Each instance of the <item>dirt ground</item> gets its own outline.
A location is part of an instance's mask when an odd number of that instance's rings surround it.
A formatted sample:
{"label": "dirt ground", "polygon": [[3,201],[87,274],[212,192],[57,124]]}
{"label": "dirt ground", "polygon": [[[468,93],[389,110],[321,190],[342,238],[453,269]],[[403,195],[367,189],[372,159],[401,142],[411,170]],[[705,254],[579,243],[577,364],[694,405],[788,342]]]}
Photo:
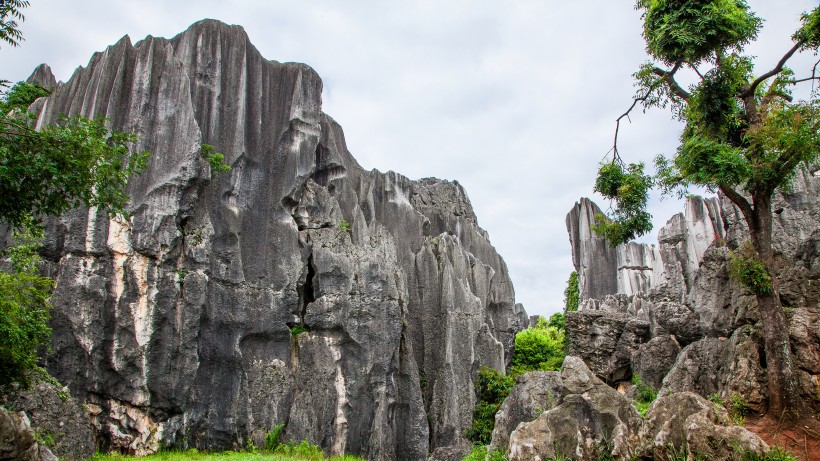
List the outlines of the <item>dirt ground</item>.
{"label": "dirt ground", "polygon": [[820,461],[820,421],[817,416],[809,416],[791,424],[785,424],[770,416],[753,415],[747,417],[743,427],[759,435],[770,446],[777,445],[787,449],[802,461]]}

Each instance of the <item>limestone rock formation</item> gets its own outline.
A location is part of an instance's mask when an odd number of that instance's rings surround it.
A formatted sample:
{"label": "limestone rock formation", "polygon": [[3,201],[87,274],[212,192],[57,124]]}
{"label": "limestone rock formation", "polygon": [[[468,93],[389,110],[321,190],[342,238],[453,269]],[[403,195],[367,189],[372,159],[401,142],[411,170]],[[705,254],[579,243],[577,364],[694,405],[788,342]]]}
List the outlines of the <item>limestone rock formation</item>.
{"label": "limestone rock formation", "polygon": [[96,439],[89,416],[81,404],[74,398],[69,395],[68,389],[45,381],[41,381],[26,390],[16,390],[4,396],[3,406],[25,413],[32,427],[40,433],[42,438],[47,438],[49,449],[54,455],[65,461],[81,461],[92,457],[96,451]]}
{"label": "limestone rock formation", "polygon": [[691,392],[680,392],[658,398],[650,407],[645,418],[641,417],[626,397],[597,378],[580,357],[567,356],[560,374],[556,372],[523,375],[511,392],[499,413],[523,415],[548,391],[554,403],[535,417],[524,419],[513,428],[510,419],[497,417],[496,429],[493,434],[493,446],[505,450],[509,460],[517,461],[547,460],[568,458],[583,460],[683,459],[681,455],[689,455],[691,459],[709,459],[720,460],[739,459],[739,453],[765,455],[769,448],[756,434],[733,424],[726,410]]}
{"label": "limestone rock formation", "polygon": [[[725,397],[735,392],[743,396],[754,410],[763,410],[766,404],[765,356],[758,332],[758,315],[754,295],[731,280],[727,268],[731,250],[748,238],[748,232],[738,210],[724,197],[705,199],[693,197],[688,200],[685,213],[674,216],[658,233],[658,245],[627,244],[611,249],[589,228],[590,218],[600,210],[586,198],[577,203],[567,216],[568,229],[581,291],[580,310],[568,315],[566,321],[571,354],[579,355],[597,375],[612,385],[627,382],[634,373],[661,392],[691,391],[704,395],[718,393]],[[800,384],[806,403],[820,411],[820,360],[820,286],[816,283],[820,274],[820,169],[816,165],[799,171],[790,190],[775,195],[774,242],[778,288],[786,313]]]}
{"label": "limestone rock formation", "polygon": [[509,437],[512,432],[520,423],[533,421],[542,413],[550,410],[561,403],[563,395],[563,386],[560,373],[554,371],[546,372],[535,371],[523,374],[517,378],[517,383],[502,404],[495,416],[495,424],[489,451],[498,450],[505,451],[509,443]]}
{"label": "limestone rock formation", "polygon": [[25,412],[11,412],[0,406],[0,460],[41,461],[57,461],[57,457],[53,455],[49,449],[36,440],[36,435]]}
{"label": "limestone rock formation", "polygon": [[[515,333],[527,325],[526,312],[516,303],[507,268],[478,224],[464,189],[456,182],[428,179],[414,181],[393,172],[364,171],[348,151],[341,127],[321,110],[322,81],[310,66],[264,60],[241,28],[207,19],[171,39],[149,37],[133,45],[128,37],[96,55],[48,98],[35,103],[40,123],[52,123],[62,114],[109,118],[109,127],[139,134],[138,149],[153,152],[147,172],[129,182],[131,219],[114,221],[97,209],[79,209],[49,223],[46,252],[56,281],[52,352],[46,360],[49,371],[87,403],[105,446],[142,455],[160,446],[239,447],[281,424],[286,424],[284,437],[318,444],[329,453],[355,453],[371,459],[424,459],[432,450],[468,446],[463,434],[470,423],[474,401],[472,376],[482,364],[501,369],[509,359]],[[232,171],[212,178],[208,163],[199,154],[203,143],[223,154]],[[40,70],[32,78],[45,83],[53,79]]]}
{"label": "limestone rock formation", "polygon": [[640,450],[643,459],[672,459],[677,454],[686,454],[703,459],[726,460],[736,459],[739,453],[753,454],[762,458],[769,449],[768,445],[758,436],[742,427],[732,424],[727,411],[721,407],[692,392],[682,392],[661,397],[652,404],[640,432],[640,437],[644,444]]}
{"label": "limestone rock formation", "polygon": [[638,435],[641,425],[641,417],[623,396],[597,378],[578,357],[568,356],[564,362],[561,374],[562,391],[561,404],[543,413],[531,422],[523,422],[510,434],[508,456],[511,461],[547,460],[562,456],[577,459],[599,459],[599,455],[606,453],[616,460],[631,460],[640,442]]}

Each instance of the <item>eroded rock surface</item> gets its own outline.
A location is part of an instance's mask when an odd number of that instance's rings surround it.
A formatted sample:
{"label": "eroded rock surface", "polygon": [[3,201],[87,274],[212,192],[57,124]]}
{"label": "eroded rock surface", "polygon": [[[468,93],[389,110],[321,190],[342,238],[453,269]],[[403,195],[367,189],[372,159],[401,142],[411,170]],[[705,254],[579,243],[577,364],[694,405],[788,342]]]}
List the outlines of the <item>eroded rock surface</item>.
{"label": "eroded rock surface", "polygon": [[511,406],[527,408],[532,400],[520,396],[543,394],[547,390],[555,393],[556,404],[536,417],[521,422],[509,435],[509,446],[504,445],[503,431],[509,431],[509,425],[496,426],[493,436],[493,446],[506,450],[508,459],[516,461],[546,461],[556,459],[596,460],[603,459],[625,460],[642,459],[677,459],[684,454],[691,458],[722,460],[739,459],[741,453],[764,456],[770,448],[757,435],[733,423],[725,409],[692,392],[681,392],[660,397],[652,403],[645,418],[641,417],[625,396],[598,379],[580,357],[568,356],[560,373],[537,375],[519,381],[508,398],[516,398]]}
{"label": "eroded rock surface", "polygon": [[93,426],[86,411],[79,401],[69,394],[68,389],[45,381],[40,381],[27,390],[18,389],[3,396],[3,406],[14,409],[18,412],[25,412],[32,428],[40,434],[40,438],[48,441],[49,451],[62,460],[71,461],[81,461],[92,457],[96,451],[96,440]]}
{"label": "eroded rock surface", "polygon": [[57,457],[53,455],[49,449],[36,440],[36,435],[25,412],[14,412],[0,406],[0,460],[41,461],[57,461]]}
{"label": "eroded rock surface", "polygon": [[[589,228],[591,216],[600,211],[592,202],[583,198],[567,215],[568,230],[581,291],[580,309],[566,318],[570,353],[582,357],[597,375],[612,385],[625,385],[634,373],[661,393],[691,391],[704,395],[718,393],[725,398],[736,392],[742,395],[754,410],[764,410],[766,405],[765,356],[758,332],[760,328],[755,296],[731,280],[727,268],[731,251],[748,238],[748,232],[738,210],[723,196],[714,199],[689,198],[685,212],[674,216],[658,233],[658,246],[631,243],[612,249]],[[799,170],[790,189],[774,196],[774,245],[779,294],[786,313],[797,372],[804,399],[816,411],[820,410],[820,360],[820,286],[817,282],[820,272],[820,169],[817,165]],[[646,334],[636,334],[636,325],[646,325]]]}
{"label": "eroded rock surface", "polygon": [[[310,66],[264,60],[241,28],[207,20],[170,39],[149,37],[135,44],[127,37],[100,53],[38,105],[41,123],[53,123],[60,114],[108,117],[111,128],[138,133],[138,149],[153,152],[147,172],[129,182],[131,219],[117,222],[96,209],[78,209],[50,223],[46,252],[57,280],[52,325],[55,334],[47,369],[88,404],[105,446],[141,455],[161,446],[240,447],[280,424],[286,424],[284,437],[317,443],[329,453],[356,453],[371,459],[424,459],[430,451],[469,447],[462,433],[470,423],[474,401],[472,376],[482,364],[501,369],[509,359],[515,333],[527,325],[526,312],[516,303],[506,266],[477,222],[465,192],[458,183],[432,179],[413,181],[394,172],[364,171],[348,151],[341,127],[321,110],[322,81]],[[199,151],[207,143],[223,154],[232,171],[214,177]],[[32,78],[51,81],[42,69]]]}

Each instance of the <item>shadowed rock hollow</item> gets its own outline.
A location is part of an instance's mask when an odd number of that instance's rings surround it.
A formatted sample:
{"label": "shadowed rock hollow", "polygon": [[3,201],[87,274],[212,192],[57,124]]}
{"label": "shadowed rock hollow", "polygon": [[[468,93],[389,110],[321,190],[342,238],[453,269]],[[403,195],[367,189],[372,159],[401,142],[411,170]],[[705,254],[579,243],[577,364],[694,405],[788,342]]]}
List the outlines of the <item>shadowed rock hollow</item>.
{"label": "shadowed rock hollow", "polygon": [[[47,369],[85,403],[106,446],[142,455],[164,446],[212,448],[243,447],[249,437],[259,443],[275,424],[286,424],[284,438],[310,440],[332,453],[358,453],[372,459],[426,459],[428,452],[467,446],[462,432],[470,423],[474,400],[471,376],[482,364],[501,369],[509,359],[515,332],[526,326],[526,314],[516,302],[505,264],[480,227],[460,184],[436,179],[410,180],[394,172],[364,171],[347,150],[341,126],[321,111],[322,81],[310,66],[264,60],[241,28],[206,19],[172,39],[148,37],[133,46],[128,36],[99,54],[45,99],[34,104],[42,123],[54,123],[60,114],[108,117],[111,128],[139,134],[139,148],[153,152],[147,172],[128,183],[132,216],[127,222],[113,221],[97,210],[79,209],[50,222],[46,249],[50,271],[57,281],[53,302],[53,349],[47,360]],[[208,164],[199,154],[202,143],[213,145],[233,169],[212,179]],[[54,77],[41,69],[33,78],[45,83]],[[294,336],[290,330],[298,326],[310,330]]]}

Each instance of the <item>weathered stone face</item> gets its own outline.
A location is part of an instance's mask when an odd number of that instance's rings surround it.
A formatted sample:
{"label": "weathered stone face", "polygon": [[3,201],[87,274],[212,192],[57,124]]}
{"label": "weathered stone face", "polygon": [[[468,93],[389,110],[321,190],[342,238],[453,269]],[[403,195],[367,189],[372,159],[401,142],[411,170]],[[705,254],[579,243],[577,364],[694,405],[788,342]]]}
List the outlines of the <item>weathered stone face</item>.
{"label": "weathered stone face", "polygon": [[[152,451],[159,443],[214,448],[238,447],[285,423],[284,438],[308,439],[331,453],[351,452],[373,459],[422,459],[435,448],[463,445],[474,402],[472,375],[482,364],[501,369],[509,359],[515,333],[527,325],[527,315],[516,302],[506,266],[478,224],[466,194],[458,183],[429,179],[413,181],[393,172],[364,171],[347,150],[341,127],[321,111],[321,80],[307,65],[264,60],[239,27],[203,20],[171,40],[149,37],[133,46],[127,37],[93,58],[39,105],[40,123],[53,123],[60,114],[108,117],[111,128],[138,133],[139,149],[153,152],[147,172],[129,182],[131,219],[116,222],[97,210],[77,210],[49,223],[47,250],[56,279],[53,351],[47,359],[50,372],[95,407],[97,428],[108,445],[133,452]],[[208,164],[198,153],[202,143],[213,145],[233,169],[212,179]],[[292,336],[296,327],[310,330]]]}
{"label": "weathered stone face", "polygon": [[[570,353],[581,356],[596,374],[612,384],[627,380],[632,374],[639,374],[645,382],[662,391],[691,391],[706,395],[718,393],[725,397],[734,392],[741,394],[754,410],[763,410],[766,404],[765,357],[757,329],[759,318],[754,294],[731,280],[727,266],[731,256],[730,250],[748,239],[748,231],[739,211],[724,197],[706,200],[694,197],[687,202],[685,213],[676,215],[658,233],[658,246],[630,244],[607,250],[594,232],[587,231],[589,218],[598,208],[586,198],[576,204],[567,217],[574,262],[579,273],[582,299],[579,312],[571,313],[566,318]],[[796,370],[804,400],[817,409],[820,404],[816,397],[820,378],[820,287],[816,282],[820,274],[820,167],[815,165],[797,173],[790,190],[776,193],[773,199],[773,241],[777,289],[786,314]],[[648,323],[647,335],[634,335],[634,326],[639,323]],[[629,266],[626,261],[644,261],[643,265]],[[601,292],[593,287],[598,283],[607,288]],[[646,283],[625,283],[643,279]],[[652,277],[639,277],[637,271]],[[617,281],[613,292],[611,280]]]}

